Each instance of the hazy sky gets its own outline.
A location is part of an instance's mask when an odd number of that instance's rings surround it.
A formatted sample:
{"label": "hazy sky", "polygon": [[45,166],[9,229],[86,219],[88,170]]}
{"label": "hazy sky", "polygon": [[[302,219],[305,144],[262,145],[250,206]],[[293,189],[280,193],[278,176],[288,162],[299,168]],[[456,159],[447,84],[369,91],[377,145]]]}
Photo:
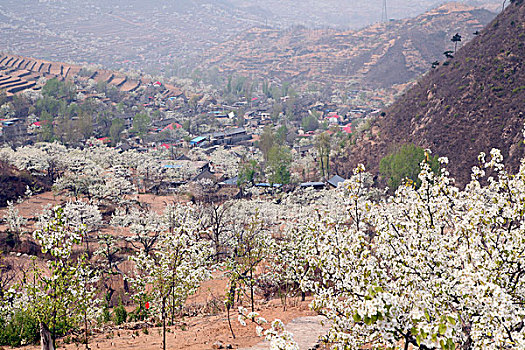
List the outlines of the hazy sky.
{"label": "hazy sky", "polygon": [[[354,28],[362,27],[380,20],[382,12],[383,0],[300,0],[159,0],[49,0],[24,0],[25,3],[56,4],[68,5],[72,8],[79,6],[88,7],[92,6],[106,10],[112,10],[116,13],[125,9],[134,9],[141,15],[156,10],[172,13],[176,12],[181,13],[188,12],[197,14],[201,11],[206,10],[224,11],[232,15],[234,19],[248,20],[283,27],[299,24],[316,27],[323,26]],[[440,0],[387,0],[388,17],[396,19],[415,16],[446,1]],[[501,0],[458,0],[458,2],[474,5],[489,4],[493,8],[501,5]],[[11,0],[3,0],[7,4]]]}

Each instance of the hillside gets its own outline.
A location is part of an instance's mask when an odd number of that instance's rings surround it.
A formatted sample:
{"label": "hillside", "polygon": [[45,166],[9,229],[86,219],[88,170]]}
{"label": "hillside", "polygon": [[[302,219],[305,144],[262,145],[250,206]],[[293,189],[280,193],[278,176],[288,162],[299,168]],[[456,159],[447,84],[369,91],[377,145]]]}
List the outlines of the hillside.
{"label": "hillside", "polygon": [[397,145],[410,142],[430,149],[441,156],[447,156],[450,161],[449,169],[460,185],[466,183],[470,177],[470,168],[476,163],[477,155],[482,151],[487,153],[494,147],[499,148],[504,156],[506,165],[512,170],[516,170],[524,153],[522,131],[525,119],[525,72],[523,68],[525,53],[525,2],[515,1],[482,31],[480,35],[464,46],[448,64],[432,71],[424,77],[385,112],[384,116],[377,120],[370,136],[359,142],[353,149],[346,164],[348,170],[360,162],[364,162],[372,172],[377,172],[380,159]]}
{"label": "hillside", "polygon": [[50,186],[44,179],[40,179],[33,176],[27,172],[18,170],[8,164],[4,160],[0,160],[0,208],[6,205],[8,201],[16,201],[19,197],[23,197],[27,187],[29,187],[36,193],[37,193],[43,190],[49,190]]}
{"label": "hillside", "polygon": [[[306,1],[270,0],[263,1],[245,0],[229,0],[232,4],[248,13],[259,13],[265,16],[271,24],[275,23],[282,28],[298,24],[310,27],[317,27],[348,28],[357,29],[379,21],[382,13],[382,1],[372,1],[352,2],[341,0]],[[441,1],[429,0],[388,0],[387,12],[390,19],[398,19],[416,16],[442,3]],[[477,1],[468,0],[459,2],[474,6],[481,5],[491,8],[501,8],[501,1]]]}
{"label": "hillside", "polygon": [[266,78],[276,78],[298,82],[343,83],[353,80],[370,88],[383,88],[398,84],[403,84],[419,76],[428,70],[432,62],[443,57],[443,52],[451,48],[450,38],[456,33],[461,33],[464,41],[472,39],[474,31],[480,30],[496,15],[492,12],[455,3],[451,3],[439,7],[414,18],[373,25],[359,31],[313,30],[297,27],[283,31],[269,28],[253,28],[206,52],[203,68],[217,67],[220,72],[228,74],[235,73]]}
{"label": "hillside", "polygon": [[[102,69],[93,69],[82,73],[82,66],[58,62],[54,62],[38,59],[0,53],[0,90],[4,90],[8,95],[12,95],[24,90],[32,89],[37,90],[41,88],[38,84],[39,78],[57,78],[61,80],[78,78],[82,76],[85,79],[92,79],[98,82],[104,82],[114,87],[123,92],[132,92],[152,82],[144,79],[130,79],[125,75],[121,73]],[[177,96],[183,93],[177,88],[170,85],[165,85],[166,89],[164,93],[164,97]]]}
{"label": "hillside", "polygon": [[[102,0],[2,0],[0,4],[0,50],[16,54],[56,61],[100,64],[106,67],[142,70],[149,73],[182,74],[194,68],[194,63],[211,48],[233,36],[252,27],[268,25],[273,28],[288,28],[299,24],[314,28],[361,28],[381,19],[381,1],[351,3],[341,0],[314,1],[300,2],[289,0],[282,1],[238,0],[180,0],[174,1],[152,0],[147,1],[129,0],[106,1]],[[415,16],[440,3],[438,0],[389,0],[388,17],[397,19]],[[499,0],[465,0],[464,3],[477,4],[493,7],[501,5]]]}

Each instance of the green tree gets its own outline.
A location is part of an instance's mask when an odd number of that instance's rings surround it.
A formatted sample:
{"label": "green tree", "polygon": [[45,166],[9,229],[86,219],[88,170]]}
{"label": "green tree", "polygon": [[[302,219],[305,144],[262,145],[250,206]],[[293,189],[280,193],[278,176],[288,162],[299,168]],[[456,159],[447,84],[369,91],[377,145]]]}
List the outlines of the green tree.
{"label": "green tree", "polygon": [[54,131],[53,124],[54,120],[53,116],[49,113],[45,111],[41,113],[40,121],[41,125],[39,135],[39,140],[49,142],[53,141],[54,137]]}
{"label": "green tree", "polygon": [[189,99],[188,103],[191,109],[192,109],[194,113],[196,113],[199,100],[200,100],[200,96],[198,95],[194,95]]}
{"label": "green tree", "polygon": [[439,170],[439,165],[438,156],[431,156],[425,153],[425,150],[412,144],[405,144],[396,151],[381,159],[380,164],[380,174],[387,182],[390,189],[395,190],[405,181],[408,180],[413,182],[418,188],[421,182],[418,177],[420,170],[420,165],[422,161],[428,162],[432,170],[437,173]]}
{"label": "green tree", "polygon": [[271,98],[272,98],[277,101],[278,100],[282,97],[281,92],[281,91],[278,87],[274,86],[273,85],[270,92]]}
{"label": "green tree", "polygon": [[233,77],[230,75],[229,74],[226,88],[226,93],[229,94],[232,92],[232,81]]}
{"label": "green tree", "polygon": [[59,140],[63,144],[69,144],[76,139],[75,134],[75,130],[73,126],[73,121],[65,116],[60,116],[55,118],[54,125],[54,132],[55,138]]}
{"label": "green tree", "polygon": [[290,85],[290,83],[288,82],[284,82],[282,86],[282,96],[287,96],[288,94],[289,89]]}
{"label": "green tree", "polygon": [[279,144],[284,144],[286,141],[288,133],[288,127],[287,129],[286,125],[281,125],[277,130],[275,136]]}
{"label": "green tree", "polygon": [[190,132],[191,130],[191,120],[188,119],[183,122],[182,127],[185,131]]}
{"label": "green tree", "polygon": [[270,97],[270,93],[269,84],[267,80],[263,80],[262,85],[262,90],[263,94],[267,97]]}
{"label": "green tree", "polygon": [[291,176],[290,173],[290,165],[292,160],[292,156],[289,148],[285,146],[275,145],[268,151],[268,160],[266,164],[266,170],[268,181],[272,184],[286,184],[290,183]]}
{"label": "green tree", "polygon": [[316,137],[315,141],[315,145],[317,149],[321,175],[323,177],[328,177],[330,170],[330,162],[331,142],[331,138],[329,132],[323,132]]}
{"label": "green tree", "polygon": [[55,98],[51,97],[47,97],[45,96],[42,98],[37,100],[36,103],[35,108],[36,106],[36,112],[38,115],[42,115],[42,113],[46,112],[52,115],[56,115],[59,113],[60,105],[60,101]]}
{"label": "green tree", "polygon": [[274,145],[276,141],[275,140],[275,135],[272,127],[268,125],[264,128],[262,135],[261,133],[261,135],[259,143],[259,148],[263,154],[264,160],[268,162],[268,155],[270,150]]}
{"label": "green tree", "polygon": [[314,131],[318,129],[319,127],[319,123],[317,118],[313,115],[309,115],[304,117],[303,117],[301,121],[301,125],[302,129],[306,132],[310,131]]}
{"label": "green tree", "polygon": [[8,100],[6,91],[2,89],[1,91],[0,89],[0,106],[4,104]]}
{"label": "green tree", "polygon": [[147,131],[150,125],[151,121],[150,117],[146,114],[148,113],[142,112],[144,113],[139,113],[134,116],[133,121],[133,131],[137,133],[138,135],[142,137]]}
{"label": "green tree", "polygon": [[239,171],[237,184],[242,187],[246,184],[249,183],[253,185],[256,179],[256,178],[260,171],[260,167],[257,161],[253,159],[251,159],[241,164]]}
{"label": "green tree", "polygon": [[51,97],[59,99],[65,99],[69,101],[74,100],[76,92],[76,86],[70,82],[64,81],[65,82],[60,81],[56,78],[48,80],[42,89],[42,94],[46,97]]}
{"label": "green tree", "polygon": [[278,103],[274,103],[272,110],[271,118],[274,122],[278,122],[280,116],[283,111],[283,107],[282,104]]}
{"label": "green tree", "polygon": [[93,118],[91,114],[83,112],[81,112],[76,124],[79,133],[84,140],[88,139],[93,136]]}
{"label": "green tree", "polygon": [[457,49],[458,42],[461,42],[462,37],[461,36],[459,33],[456,33],[451,39],[451,40],[454,44],[454,53],[456,53]]}
{"label": "green tree", "polygon": [[112,120],[110,129],[109,133],[110,137],[111,140],[114,145],[120,141],[121,133],[123,132],[124,128],[124,122],[121,118],[116,118]]}

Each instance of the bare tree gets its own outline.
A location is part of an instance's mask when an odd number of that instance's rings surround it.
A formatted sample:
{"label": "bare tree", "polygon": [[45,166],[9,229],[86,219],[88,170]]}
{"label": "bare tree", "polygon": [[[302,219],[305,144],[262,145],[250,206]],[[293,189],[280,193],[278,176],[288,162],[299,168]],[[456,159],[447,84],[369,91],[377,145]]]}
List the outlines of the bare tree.
{"label": "bare tree", "polygon": [[231,225],[230,227],[231,219],[230,214],[231,204],[229,201],[224,203],[211,203],[202,205],[198,212],[205,237],[212,242],[214,253],[214,258],[216,262],[220,261],[222,256],[226,253],[224,248],[224,244],[231,232]]}
{"label": "bare tree", "polygon": [[6,260],[3,256],[0,250],[0,300],[3,300],[5,293],[14,280],[16,275],[16,272],[12,263]]}

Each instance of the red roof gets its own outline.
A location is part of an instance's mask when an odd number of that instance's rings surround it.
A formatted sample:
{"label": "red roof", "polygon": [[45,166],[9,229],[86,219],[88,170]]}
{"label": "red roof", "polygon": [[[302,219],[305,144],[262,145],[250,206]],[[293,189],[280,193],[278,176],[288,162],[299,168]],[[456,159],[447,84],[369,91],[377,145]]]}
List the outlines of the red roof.
{"label": "red roof", "polygon": [[42,122],[38,121],[31,124],[39,127],[41,127],[41,123]]}
{"label": "red roof", "polygon": [[153,84],[156,85],[162,85],[160,81],[157,81]]}
{"label": "red roof", "polygon": [[172,130],[174,129],[173,124],[170,124],[163,129],[162,130],[161,132],[168,130]]}
{"label": "red roof", "polygon": [[168,130],[174,130],[175,128],[177,129],[182,128],[182,125],[181,125],[177,123],[174,123],[170,124],[160,131],[162,132]]}
{"label": "red roof", "polygon": [[352,132],[351,124],[347,124],[346,126],[342,127],[342,130],[347,133],[349,134],[353,133]]}
{"label": "red roof", "polygon": [[160,145],[162,146],[160,147],[163,147],[169,150],[171,146],[172,145],[164,143]]}

